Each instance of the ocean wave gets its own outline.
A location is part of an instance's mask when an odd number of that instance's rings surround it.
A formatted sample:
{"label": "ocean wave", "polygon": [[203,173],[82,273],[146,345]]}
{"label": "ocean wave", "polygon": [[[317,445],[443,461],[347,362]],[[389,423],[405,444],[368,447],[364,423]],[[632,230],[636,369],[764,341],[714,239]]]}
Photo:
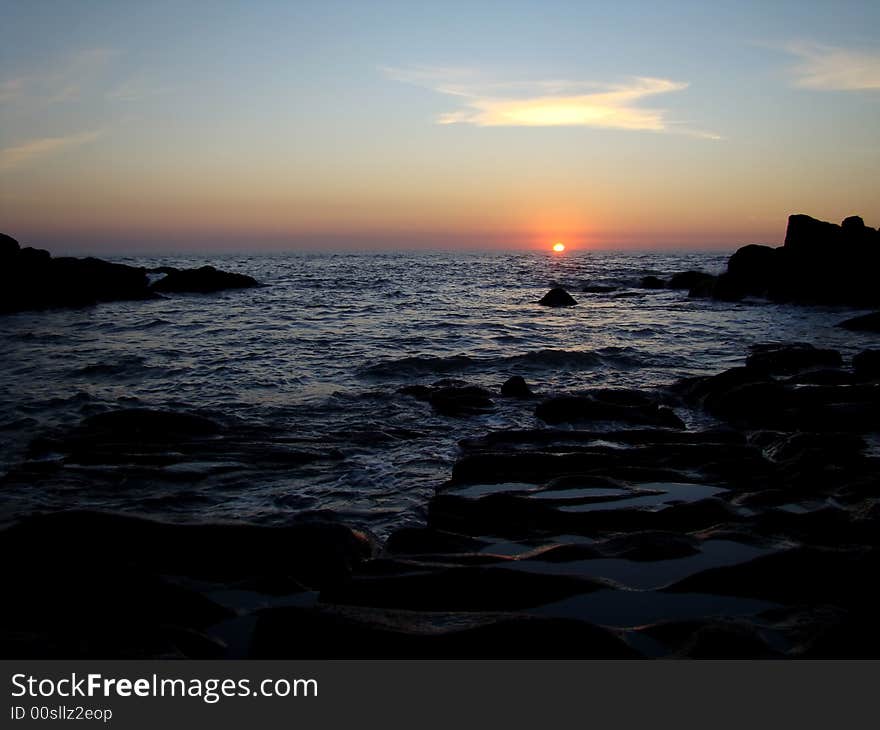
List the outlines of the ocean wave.
{"label": "ocean wave", "polygon": [[148,368],[144,367],[147,358],[137,355],[128,355],[111,362],[102,361],[78,367],[71,371],[71,377],[107,377],[139,375]]}
{"label": "ocean wave", "polygon": [[579,351],[555,349],[544,349],[510,356],[492,357],[478,357],[461,354],[450,356],[414,356],[384,361],[361,368],[357,374],[362,377],[381,379],[495,370],[526,371],[588,370],[612,365],[616,367],[637,367],[647,362],[643,354],[632,348],[609,347],[596,350]]}

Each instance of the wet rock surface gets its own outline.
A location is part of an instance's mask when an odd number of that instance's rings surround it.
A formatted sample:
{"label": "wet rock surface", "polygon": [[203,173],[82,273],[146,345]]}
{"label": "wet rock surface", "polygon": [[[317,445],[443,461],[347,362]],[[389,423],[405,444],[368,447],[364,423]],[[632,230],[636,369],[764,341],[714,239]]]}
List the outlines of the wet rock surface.
{"label": "wet rock surface", "polygon": [[[677,383],[664,391],[597,389],[532,400],[524,380],[505,383],[509,403],[534,417],[535,428],[495,431],[461,441],[455,464],[426,507],[424,523],[392,532],[381,548],[369,535],[335,521],[307,516],[285,525],[171,524],[89,510],[22,518],[0,533],[7,595],[1,640],[7,656],[158,656],[287,658],[451,657],[568,658],[688,657],[693,658],[877,657],[880,653],[872,579],[880,565],[880,497],[875,444],[880,427],[875,350],[860,355],[849,365],[834,351],[797,342],[755,345],[742,367]],[[166,472],[188,481],[186,464],[277,457],[280,469],[339,455],[271,441],[270,430],[251,430],[196,411],[169,412],[132,408],[90,415],[73,431],[46,436],[32,445],[30,461],[3,478],[46,488],[85,477],[107,479],[109,489],[131,489]],[[492,408],[493,393],[460,380],[405,387],[402,394],[427,404],[439,415],[455,418]],[[80,593],[59,608],[58,595],[76,585],[95,585],[95,590]]]}

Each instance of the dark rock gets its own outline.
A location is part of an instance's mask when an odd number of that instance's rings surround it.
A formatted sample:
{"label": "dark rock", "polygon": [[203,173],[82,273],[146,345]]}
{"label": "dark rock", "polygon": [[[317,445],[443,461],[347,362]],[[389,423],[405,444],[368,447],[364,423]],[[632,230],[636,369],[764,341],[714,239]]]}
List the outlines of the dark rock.
{"label": "dark rock", "polygon": [[849,385],[854,382],[852,373],[838,368],[819,368],[821,369],[809,370],[793,375],[785,380],[785,384],[798,385]]}
{"label": "dark rock", "polygon": [[719,277],[711,275],[706,275],[706,278],[698,281],[688,290],[688,296],[692,298],[704,298],[713,296],[716,289],[717,283]]}
{"label": "dark rock", "polygon": [[249,276],[241,274],[221,271],[211,266],[203,266],[195,269],[170,269],[164,278],[158,280],[152,284],[152,289],[159,292],[170,293],[211,293],[228,289],[249,288],[259,286],[259,282]]}
{"label": "dark rock", "polygon": [[469,536],[428,528],[401,528],[391,534],[383,547],[388,554],[397,555],[423,554],[476,551],[485,547],[490,543]]}
{"label": "dark rock", "polygon": [[849,433],[819,433],[798,432],[791,434],[783,434],[776,440],[765,447],[764,452],[768,458],[777,463],[783,463],[790,467],[817,469],[830,465],[840,465],[860,459],[866,444],[862,437]]}
{"label": "dark rock", "polygon": [[467,611],[510,610],[533,607],[609,587],[601,581],[566,576],[527,572],[492,566],[474,566],[453,568],[426,573],[412,573],[393,576],[358,578],[321,590],[321,600],[326,603],[435,611]]}
{"label": "dark rock", "polygon": [[599,551],[605,556],[641,562],[676,559],[700,554],[699,543],[696,539],[679,533],[654,530],[647,530],[618,536],[590,546],[595,550]]}
{"label": "dark rock", "polygon": [[623,405],[591,396],[561,396],[545,400],[536,407],[535,415],[543,421],[550,424],[571,423],[589,421],[611,421],[676,428],[684,428],[684,424],[671,409],[657,405]]}
{"label": "dark rock", "polygon": [[647,289],[662,289],[666,287],[666,283],[661,279],[655,276],[644,276],[640,282],[640,288]]}
{"label": "dark rock", "polygon": [[707,411],[719,418],[756,427],[772,428],[778,425],[788,425],[783,412],[790,404],[789,393],[782,384],[771,382],[754,382],[737,386],[713,395],[704,401]]}
{"label": "dark rock", "polygon": [[683,289],[692,290],[704,286],[710,282],[714,282],[715,276],[701,271],[689,270],[689,271],[677,273],[671,277],[668,284],[668,288],[673,289]]}
{"label": "dark rock", "polygon": [[465,416],[483,413],[493,408],[494,404],[490,397],[490,392],[477,386],[459,386],[455,387],[439,388],[432,392],[429,398],[429,402],[434,410],[439,414],[449,416]]}
{"label": "dark rock", "polygon": [[0,233],[0,263],[6,265],[20,252],[20,246],[17,240],[5,234]]}
{"label": "dark rock", "polygon": [[853,359],[853,366],[856,377],[860,380],[875,380],[880,379],[880,350],[865,350],[856,355]]}
{"label": "dark rock", "polygon": [[405,386],[397,391],[421,401],[429,403],[435,412],[441,415],[455,417],[462,417],[481,414],[489,411],[495,406],[491,398],[492,393],[484,388],[467,384],[463,381],[453,380],[442,380],[431,386],[417,385]]}
{"label": "dark rock", "polygon": [[575,306],[577,302],[566,290],[560,287],[557,287],[552,289],[540,299],[539,304],[551,307],[556,307]]}
{"label": "dark rock", "polygon": [[808,638],[792,652],[793,657],[800,659],[876,659],[880,654],[880,638],[876,630],[876,612],[859,608],[841,614],[836,621],[821,626]]}
{"label": "dark rock", "polygon": [[789,216],[784,246],[794,251],[812,253],[820,251],[830,243],[835,243],[839,240],[841,231],[840,227],[834,224],[818,220],[803,214],[794,214]]}
{"label": "dark rock", "polygon": [[446,612],[416,612],[391,609],[367,609],[338,606],[320,606],[314,609],[274,608],[260,612],[254,633],[251,658],[264,659],[299,657],[305,659],[400,659],[405,658],[428,659],[480,658],[484,659],[569,658],[631,658],[640,656],[612,631],[579,620],[500,613]]}
{"label": "dark rock", "polygon": [[47,251],[31,248],[18,249],[18,243],[5,236],[2,256],[3,266],[0,270],[0,313],[63,307],[75,307],[110,301],[150,299],[156,295],[148,289],[148,280],[143,269],[108,262],[94,258],[79,259],[64,257],[53,259]]}
{"label": "dark rock", "polygon": [[28,555],[28,565],[58,564],[58,551],[63,550],[72,559],[64,563],[98,564],[128,569],[135,565],[141,570],[167,575],[181,575],[197,578],[223,580],[278,574],[291,577],[315,589],[350,575],[352,567],[375,552],[375,546],[366,535],[339,524],[307,524],[284,527],[267,527],[244,524],[175,524],[116,514],[86,511],[69,511],[40,515],[26,519],[0,532],[0,553],[7,555]]}
{"label": "dark rock", "polygon": [[715,299],[727,302],[735,302],[740,300],[749,294],[747,287],[734,276],[728,272],[724,272],[716,278],[711,290],[711,296]]}
{"label": "dark rock", "polygon": [[867,579],[877,567],[877,556],[874,551],[854,550],[836,550],[807,547],[798,547],[776,553],[759,557],[745,563],[706,570],[686,578],[664,590],[674,592],[694,592],[757,598],[785,604],[810,603],[824,603],[846,607],[858,604],[873,594],[871,582]]}
{"label": "dark rock", "polygon": [[179,435],[198,436],[208,436],[220,432],[221,428],[217,423],[205,417],[189,413],[136,408],[105,412],[89,417],[83,423],[84,430],[95,433],[105,432],[120,440],[147,439],[159,438],[164,441]]}
{"label": "dark rock", "polygon": [[842,363],[842,356],[835,350],[818,348],[806,343],[772,343],[753,345],[746,362],[747,367],[774,375],[790,374],[819,367],[840,367]]}
{"label": "dark rock", "polygon": [[729,369],[715,375],[681,381],[673,389],[690,402],[701,403],[711,412],[713,402],[736,388],[749,384],[770,382],[770,378],[765,374],[746,367],[738,367]]}
{"label": "dark rock", "polygon": [[745,622],[723,621],[716,621],[698,629],[678,652],[678,656],[695,659],[759,659],[782,658],[782,655],[770,648],[756,627]]}
{"label": "dark rock", "polygon": [[880,261],[880,234],[864,225],[859,217],[850,217],[840,226],[816,220],[804,215],[792,215],[789,219],[784,246],[777,248],[753,245],[741,248],[729,259],[727,271],[717,280],[712,295],[723,300],[736,300],[748,295],[766,297],[773,300],[807,303],[846,304],[857,306],[869,306],[880,301],[880,289],[877,285],[875,272]]}
{"label": "dark rock", "polygon": [[846,320],[838,324],[837,326],[853,331],[880,332],[880,312],[874,312],[868,314]]}
{"label": "dark rock", "polygon": [[511,376],[501,385],[501,393],[503,396],[517,398],[529,398],[535,396],[523,377],[519,376]]}
{"label": "dark rock", "polygon": [[738,249],[731,257],[728,262],[727,273],[744,295],[761,296],[766,296],[773,282],[778,275],[779,257],[775,249],[766,245],[751,244]]}

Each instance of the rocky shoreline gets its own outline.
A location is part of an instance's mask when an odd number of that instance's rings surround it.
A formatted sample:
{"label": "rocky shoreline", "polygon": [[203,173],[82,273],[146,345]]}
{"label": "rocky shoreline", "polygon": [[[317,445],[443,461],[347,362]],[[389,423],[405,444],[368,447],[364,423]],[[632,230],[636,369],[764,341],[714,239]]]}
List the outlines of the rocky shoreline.
{"label": "rocky shoreline", "polygon": [[[396,531],[382,544],[365,532],[340,524],[329,515],[308,515],[285,527],[232,524],[179,525],[114,514],[78,511],[34,515],[0,531],[7,599],[0,609],[4,657],[338,658],[351,657],[811,658],[880,656],[871,575],[880,562],[877,435],[880,430],[880,350],[865,351],[848,364],[834,351],[797,343],[756,346],[743,366],[651,391],[604,389],[537,397],[519,379],[497,393],[450,381],[412,388],[401,396],[451,418],[469,418],[494,397],[512,398],[547,424],[547,428],[497,431],[462,441],[460,456],[428,505],[426,524]],[[70,467],[106,468],[148,481],[156,469],[221,453],[293,464],[342,456],[267,442],[263,453],[248,455],[252,440],[201,415],[131,409],[89,418],[74,432],[33,445],[30,460],[3,482],[53,485]]]}
{"label": "rocky shoreline", "polygon": [[[149,269],[108,262],[97,258],[54,257],[47,251],[30,247],[22,248],[17,240],[0,232],[0,315],[24,311],[90,306],[101,302],[146,300],[160,297],[167,293],[211,293],[229,289],[257,287],[259,283],[250,276],[221,271],[209,265],[194,269],[179,269],[172,267]],[[149,274],[161,275],[151,281]]]}
{"label": "rocky shoreline", "polygon": [[849,216],[839,225],[818,220],[802,213],[789,216],[784,243],[781,247],[752,244],[740,248],[728,260],[726,271],[717,276],[699,271],[682,272],[665,281],[655,276],[645,277],[641,283],[642,289],[687,289],[690,297],[709,297],[724,301],[738,301],[747,297],[758,297],[777,302],[791,302],[803,304],[823,304],[874,307],[880,304],[880,290],[876,273],[880,264],[880,231],[867,226],[860,216]]}
{"label": "rocky shoreline", "polygon": [[[492,411],[500,398],[543,425],[527,430],[499,430],[463,440],[452,470],[426,505],[424,524],[396,530],[382,542],[364,530],[343,524],[330,512],[299,512],[285,525],[173,523],[85,509],[27,515],[0,529],[0,551],[7,598],[0,607],[0,654],[7,658],[307,658],[480,657],[503,658],[880,658],[871,578],[880,561],[880,349],[867,349],[845,362],[840,352],[807,343],[754,344],[741,366],[656,389],[595,389],[537,394],[520,374],[493,389],[454,379],[408,384],[395,392],[401,408],[427,409],[443,419],[469,419]],[[49,431],[32,442],[23,460],[0,479],[0,489],[76,495],[86,482],[94,493],[186,497],[187,489],[202,479],[253,463],[280,472],[347,458],[332,443],[277,433],[270,424],[224,423],[204,413],[134,407],[89,415],[74,429]],[[643,281],[647,289],[674,288],[726,300],[752,296],[782,301],[876,305],[878,288],[873,285],[879,233],[850,217],[839,227],[792,215],[784,247],[740,248],[720,276],[694,271]],[[139,269],[91,259],[58,259],[0,236],[3,284],[0,312],[256,286],[254,279],[212,269]],[[877,332],[878,313],[841,322],[843,329]],[[579,303],[558,287],[536,304],[566,308]]]}

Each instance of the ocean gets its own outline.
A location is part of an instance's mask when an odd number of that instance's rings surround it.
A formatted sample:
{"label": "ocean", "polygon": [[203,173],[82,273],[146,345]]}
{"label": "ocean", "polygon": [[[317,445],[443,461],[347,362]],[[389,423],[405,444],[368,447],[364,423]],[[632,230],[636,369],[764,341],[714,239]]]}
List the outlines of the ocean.
{"label": "ocean", "polygon": [[[521,375],[537,393],[573,392],[587,387],[644,388],[668,385],[683,377],[710,374],[743,363],[750,345],[761,342],[803,341],[840,350],[846,358],[870,345],[868,337],[834,327],[860,310],[775,304],[759,301],[728,303],[688,298],[686,291],[641,289],[640,278],[694,269],[716,273],[724,269],[726,252],[572,252],[560,255],[531,252],[424,252],[125,257],[112,260],[145,267],[210,265],[253,276],[266,286],[211,295],[173,295],[153,301],[107,303],[88,308],[21,313],[0,317],[3,374],[0,389],[0,515],[3,524],[34,511],[76,507],[128,512],[182,522],[211,520],[282,524],[316,512],[370,530],[381,538],[400,526],[422,524],[429,495],[449,477],[460,439],[503,428],[540,428],[532,402],[495,397],[492,411],[465,417],[438,416],[429,405],[399,391],[403,386],[455,378],[497,392],[508,376]],[[134,478],[125,464],[69,464],[44,483],[24,483],[14,476],[24,462],[32,473],[58,456],[28,445],[69,432],[88,416],[130,406],[203,414],[240,435],[241,449],[224,454],[175,454]],[[553,310],[536,304],[548,288],[563,285],[579,302],[578,306]],[[585,293],[586,285],[614,287],[613,292]]]}

